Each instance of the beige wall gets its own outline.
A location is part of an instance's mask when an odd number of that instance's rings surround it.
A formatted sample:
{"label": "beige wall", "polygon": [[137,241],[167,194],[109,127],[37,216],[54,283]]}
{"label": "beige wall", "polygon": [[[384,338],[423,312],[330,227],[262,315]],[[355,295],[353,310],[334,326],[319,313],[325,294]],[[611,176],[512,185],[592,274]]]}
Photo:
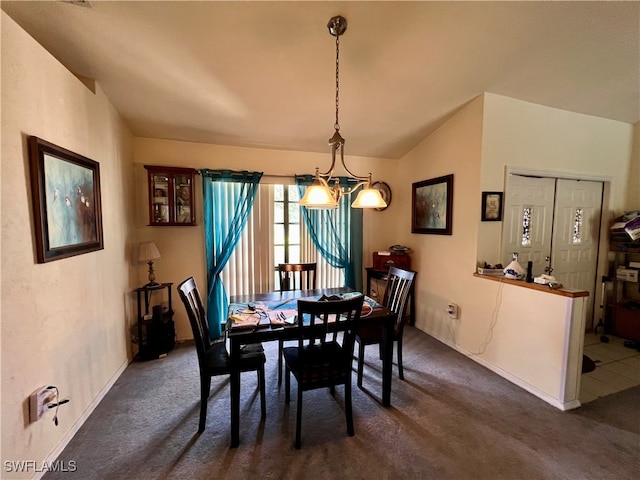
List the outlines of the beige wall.
{"label": "beige wall", "polygon": [[[558,176],[578,176],[606,181],[603,221],[606,229],[614,217],[621,214],[624,209],[632,207],[625,203],[632,189],[639,190],[629,174],[632,167],[633,126],[622,122],[565,111],[491,94],[485,94],[484,130],[482,148],[481,191],[504,191],[505,167],[521,168]],[[478,243],[478,260],[484,260],[490,263],[503,263],[509,259],[500,258],[500,234],[501,222],[481,222]]]}
{"label": "beige wall", "polygon": [[[442,339],[450,339],[452,331],[445,310],[448,301],[461,305],[462,323],[460,334],[470,345],[484,338],[484,332],[474,319],[474,312],[468,308],[468,301],[472,286],[472,275],[475,264],[479,218],[480,178],[483,103],[484,99],[480,95],[421,143],[402,159],[403,166],[398,172],[392,210],[372,228],[386,232],[387,240],[383,244],[400,243],[411,247],[412,268],[418,272],[416,287],[417,309],[416,325],[421,329]],[[453,173],[453,214],[452,235],[411,234],[411,199],[412,183]],[[460,325],[454,325],[456,331]]]}
{"label": "beige wall", "polygon": [[[149,227],[148,222],[147,173],[143,165],[158,165],[192,167],[198,169],[204,168],[261,171],[268,175],[282,175],[292,177],[296,174],[314,173],[316,165],[322,172],[330,167],[330,149],[325,153],[316,153],[234,147],[144,138],[135,138],[134,143],[134,154],[136,186],[136,215],[137,237],[141,240],[154,240],[163,257],[155,263],[156,280],[164,282],[173,282],[175,287],[186,278],[193,275],[201,289],[206,288],[206,279],[200,178],[196,180],[197,196],[197,227]],[[362,157],[347,156],[346,162],[350,170],[363,176],[372,171],[375,180],[387,180],[387,174],[393,172],[398,161]],[[175,291],[174,304],[177,338],[182,339],[192,338],[188,317]],[[375,239],[369,226],[371,218],[385,212],[364,211],[364,250],[370,249]],[[137,280],[140,285],[146,283],[146,265],[138,265]],[[262,181],[274,183],[286,181],[288,179],[266,178]],[[342,167],[336,166],[336,175],[344,175]],[[324,137],[318,137],[321,144]]]}
{"label": "beige wall", "polygon": [[[564,314],[547,302],[536,300],[536,294],[523,292],[519,287],[500,288],[502,284],[472,277],[478,259],[499,244],[499,225],[494,233],[480,221],[480,195],[483,190],[503,191],[505,166],[512,165],[593,176],[607,176],[611,186],[606,208],[618,212],[625,208],[624,199],[633,183],[627,181],[631,155],[632,125],[561,111],[508,98],[487,94],[472,101],[402,159],[402,169],[395,178],[394,204],[386,217],[370,223],[371,230],[388,232],[385,243],[402,243],[412,248],[412,266],[417,272],[417,327],[524,386],[533,382],[536,395],[558,400],[557,391],[539,377],[540,371],[523,362],[521,353],[532,346],[543,352],[555,385],[561,384],[556,360],[561,357],[563,346],[557,343],[550,348],[547,334],[562,334],[562,331],[527,328],[537,315],[558,320],[556,327],[564,326]],[[410,234],[411,186],[413,182],[444,175],[454,173],[453,232],[451,236]],[[458,303],[461,318],[453,321],[445,314],[447,302]],[[605,217],[611,217],[609,210],[605,210]]]}
{"label": "beige wall", "polygon": [[[133,217],[127,213],[133,200],[131,157],[132,136],[100,88],[94,94],[2,12],[1,16],[2,82],[1,244],[2,276],[1,403],[3,479],[21,477],[4,471],[4,461],[31,460],[41,462],[57,450],[84,420],[103,392],[127,364],[128,337],[124,320],[130,298],[130,264],[128,244],[132,243]],[[95,160],[100,163],[103,214],[104,250],[42,264],[36,264],[32,208],[26,141],[27,135],[34,135]],[[53,424],[51,411],[37,423],[29,424],[28,396],[41,385],[56,385],[64,398],[71,398],[70,403],[60,408],[58,428]]]}

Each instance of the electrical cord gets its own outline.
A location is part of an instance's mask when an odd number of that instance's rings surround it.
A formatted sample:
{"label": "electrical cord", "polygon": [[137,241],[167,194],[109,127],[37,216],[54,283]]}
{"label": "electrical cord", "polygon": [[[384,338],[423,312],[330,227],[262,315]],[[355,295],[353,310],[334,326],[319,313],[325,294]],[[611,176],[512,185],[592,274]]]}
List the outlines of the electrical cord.
{"label": "electrical cord", "polygon": [[499,286],[496,295],[496,301],[488,331],[486,333],[484,342],[480,346],[479,352],[471,352],[471,355],[480,355],[484,354],[488,345],[491,341],[493,337],[493,331],[497,323],[499,310],[501,305],[502,299],[503,288],[504,284],[502,277],[499,282]]}
{"label": "electrical cord", "polygon": [[[451,338],[452,341],[455,346],[456,344],[455,333],[452,326],[453,318],[449,318],[449,320],[447,323],[447,324]],[[445,307],[445,311],[447,311],[447,310]]]}
{"label": "electrical cord", "polygon": [[47,408],[52,409],[50,408],[55,408],[54,416],[53,421],[57,427],[59,423],[58,418],[58,410],[59,406],[69,402],[69,399],[58,400],[59,396],[59,389],[55,386],[48,386],[47,389],[51,390],[55,390],[55,403],[51,403],[47,404]]}

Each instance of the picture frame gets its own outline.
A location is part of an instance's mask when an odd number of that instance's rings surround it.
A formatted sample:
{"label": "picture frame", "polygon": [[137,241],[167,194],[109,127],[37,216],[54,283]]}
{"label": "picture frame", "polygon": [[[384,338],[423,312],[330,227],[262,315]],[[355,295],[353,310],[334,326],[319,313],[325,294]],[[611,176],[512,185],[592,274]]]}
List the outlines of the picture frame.
{"label": "picture frame", "polygon": [[443,176],[418,182],[412,184],[412,233],[429,234],[452,235],[452,215],[453,193],[453,174]]}
{"label": "picture frame", "polygon": [[481,211],[481,221],[502,221],[503,209],[503,192],[488,192],[482,192]]}
{"label": "picture frame", "polygon": [[95,161],[34,136],[29,136],[28,141],[32,200],[34,216],[36,255],[39,264],[104,249],[101,202],[100,173],[99,163]]}

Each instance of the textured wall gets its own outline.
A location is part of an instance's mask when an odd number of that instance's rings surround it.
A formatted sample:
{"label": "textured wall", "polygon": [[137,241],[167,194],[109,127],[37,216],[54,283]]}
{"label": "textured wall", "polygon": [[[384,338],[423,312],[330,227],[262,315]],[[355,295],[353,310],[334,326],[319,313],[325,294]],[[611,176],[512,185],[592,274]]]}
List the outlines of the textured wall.
{"label": "textured wall", "polygon": [[[58,449],[101,397],[102,392],[127,364],[126,307],[131,289],[129,246],[132,242],[133,211],[130,206],[134,199],[131,152],[131,134],[99,87],[94,94],[2,12],[2,165],[2,233],[2,334],[1,343],[2,383],[2,469],[5,461],[31,460],[41,462]],[[34,135],[100,162],[104,239],[104,250],[42,264],[36,263],[27,145],[27,135]],[[72,401],[60,408],[58,428],[53,424],[51,411],[37,423],[28,424],[28,396],[41,385],[57,385],[62,395]],[[32,477],[33,471],[23,475],[9,474],[3,471],[2,478]]]}

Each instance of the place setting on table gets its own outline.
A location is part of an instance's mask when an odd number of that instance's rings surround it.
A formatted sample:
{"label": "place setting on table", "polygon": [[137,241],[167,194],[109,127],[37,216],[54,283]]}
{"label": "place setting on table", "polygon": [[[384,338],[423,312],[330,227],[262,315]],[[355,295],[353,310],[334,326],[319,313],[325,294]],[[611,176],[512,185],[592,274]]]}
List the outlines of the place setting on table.
{"label": "place setting on table", "polygon": [[[323,294],[297,298],[289,298],[285,300],[230,303],[229,308],[229,329],[233,331],[238,330],[257,330],[265,328],[278,329],[297,325],[298,318],[297,301],[302,300],[321,301],[344,300],[360,295],[360,292],[351,292],[347,293],[327,295]],[[379,310],[383,308],[377,301],[365,295],[360,318],[367,318],[375,309]],[[308,323],[309,319],[304,319],[304,323]]]}
{"label": "place setting on table", "polygon": [[235,304],[240,305],[237,309],[235,305],[230,306],[229,314],[230,328],[234,330],[241,330],[245,329],[256,330],[260,328],[283,328],[287,325],[295,325],[297,321],[297,309],[272,309],[263,304],[255,304],[249,303],[245,305],[241,304]]}

